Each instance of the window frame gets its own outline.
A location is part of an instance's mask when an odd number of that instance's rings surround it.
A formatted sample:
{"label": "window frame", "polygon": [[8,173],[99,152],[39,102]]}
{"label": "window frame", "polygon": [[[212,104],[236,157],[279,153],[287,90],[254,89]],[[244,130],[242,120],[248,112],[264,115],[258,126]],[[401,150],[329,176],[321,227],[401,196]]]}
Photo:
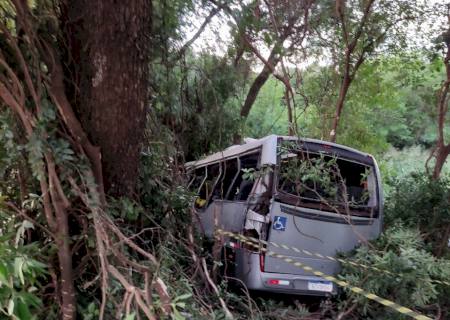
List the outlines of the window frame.
{"label": "window frame", "polygon": [[[307,203],[301,202],[303,198],[279,189],[280,172],[282,156],[278,154],[277,159],[277,164],[274,171],[273,194],[274,199],[279,202],[298,207],[302,207],[314,209],[321,211],[336,213],[338,212],[342,215],[348,214],[346,212],[342,212],[341,208],[345,208],[345,204],[334,204],[331,206],[318,200]],[[322,154],[326,156],[334,156],[338,159],[350,162],[370,168],[374,179],[374,196],[376,200],[376,206],[363,206],[368,209],[366,211],[362,208],[349,207],[349,212],[352,216],[374,218],[379,217],[380,209],[379,182],[377,177],[375,165],[371,165],[354,160],[347,157],[341,157],[336,154],[330,154],[325,152],[304,150],[300,149],[298,151],[319,156]]]}
{"label": "window frame", "polygon": [[[188,187],[190,186],[195,178],[195,172],[197,169],[204,168],[205,170],[205,175],[199,187],[196,192],[196,196],[199,196],[200,191],[208,177],[208,172],[207,168],[212,165],[219,164],[220,168],[220,172],[219,176],[216,180],[212,189],[213,191],[222,177],[223,171],[224,173],[223,166],[226,161],[236,159],[238,165],[238,169],[229,187],[225,196],[221,201],[230,201],[235,202],[239,200],[228,200],[228,196],[229,197],[238,178],[241,173],[242,175],[242,162],[241,158],[252,154],[257,155],[257,161],[256,168],[260,167],[261,162],[262,150],[262,145],[257,147],[246,151],[245,152],[216,160],[198,167],[191,167],[194,172],[194,177],[189,184]],[[206,199],[207,203],[201,210],[209,206],[210,200]],[[213,192],[211,192],[210,198],[211,198]]]}

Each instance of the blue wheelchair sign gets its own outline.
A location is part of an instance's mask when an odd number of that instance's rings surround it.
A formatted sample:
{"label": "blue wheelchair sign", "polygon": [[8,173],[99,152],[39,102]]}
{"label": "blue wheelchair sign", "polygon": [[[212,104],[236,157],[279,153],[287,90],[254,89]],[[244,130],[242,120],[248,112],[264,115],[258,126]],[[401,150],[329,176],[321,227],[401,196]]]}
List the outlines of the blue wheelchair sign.
{"label": "blue wheelchair sign", "polygon": [[273,229],[279,231],[285,231],[286,229],[287,218],[285,217],[279,216],[275,216],[273,220]]}

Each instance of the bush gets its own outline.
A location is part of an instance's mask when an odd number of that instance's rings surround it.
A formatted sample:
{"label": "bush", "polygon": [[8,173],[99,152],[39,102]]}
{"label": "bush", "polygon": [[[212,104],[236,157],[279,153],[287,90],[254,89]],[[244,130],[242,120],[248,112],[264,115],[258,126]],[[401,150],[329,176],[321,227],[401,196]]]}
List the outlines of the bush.
{"label": "bush", "polygon": [[[385,211],[385,232],[381,237],[368,245],[359,248],[346,258],[357,263],[371,266],[393,273],[391,274],[374,270],[345,265],[340,276],[347,281],[370,292],[433,317],[443,312],[444,319],[450,307],[450,286],[437,281],[450,281],[450,260],[442,258],[448,251],[447,244],[449,236],[450,216],[450,177],[444,176],[438,180],[434,180],[424,173],[413,172],[390,181],[391,190],[386,200]],[[348,312],[358,318],[373,319],[401,319],[406,318],[395,311],[348,291],[348,296],[340,302],[339,308],[340,312]]]}
{"label": "bush", "polygon": [[[438,259],[425,249],[426,247],[418,231],[402,226],[396,226],[387,230],[385,234],[377,240],[371,243],[371,247],[360,247],[349,260],[358,263],[373,266],[383,270],[388,270],[396,276],[376,271],[368,270],[344,264],[340,277],[354,285],[361,287],[367,291],[373,293],[402,305],[426,314],[430,314],[433,319],[438,310],[447,310],[450,306],[450,287],[436,282],[434,280],[448,281],[450,277],[450,261],[443,259]],[[349,291],[347,298],[340,305],[340,311],[344,312],[356,304],[358,308],[351,313],[359,319],[404,319],[408,318],[393,310]]]}
{"label": "bush", "polygon": [[441,256],[449,253],[447,246],[450,233],[450,177],[445,176],[436,181],[430,178],[425,174],[416,172],[409,175],[404,178],[394,182],[389,196],[387,199],[385,209],[385,223],[387,227],[400,222],[407,227],[419,229],[423,238],[437,256]]}
{"label": "bush", "polygon": [[[37,319],[42,303],[37,294],[38,290],[40,286],[39,279],[46,274],[46,265],[32,258],[39,251],[37,244],[31,244],[23,245],[22,238],[27,229],[33,228],[33,226],[29,221],[25,221],[15,226],[19,228],[15,234],[4,229],[5,224],[0,222],[0,318],[3,319],[3,314],[12,319]],[[6,219],[5,211],[0,208],[0,220]]]}

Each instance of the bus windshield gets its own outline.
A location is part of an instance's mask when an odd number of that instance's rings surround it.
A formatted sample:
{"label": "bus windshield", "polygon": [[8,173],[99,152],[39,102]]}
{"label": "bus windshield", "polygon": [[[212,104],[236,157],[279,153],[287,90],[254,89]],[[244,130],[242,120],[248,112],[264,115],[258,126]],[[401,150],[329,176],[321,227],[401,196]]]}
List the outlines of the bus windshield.
{"label": "bus windshield", "polygon": [[320,153],[299,151],[294,153],[291,152],[281,155],[278,176],[277,188],[279,201],[294,205],[339,213],[373,217],[376,213],[377,202],[376,181],[373,167],[350,160]]}

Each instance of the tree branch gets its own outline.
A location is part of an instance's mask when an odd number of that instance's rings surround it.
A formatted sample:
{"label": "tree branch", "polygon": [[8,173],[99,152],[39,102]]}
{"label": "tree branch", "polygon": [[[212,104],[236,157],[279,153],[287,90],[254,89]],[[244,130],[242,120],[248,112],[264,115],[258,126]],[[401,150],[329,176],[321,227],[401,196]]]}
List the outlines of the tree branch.
{"label": "tree branch", "polygon": [[183,56],[185,52],[198,38],[203,32],[206,27],[210,22],[215,15],[222,9],[224,5],[222,4],[212,9],[212,10],[208,16],[206,17],[204,21],[200,27],[190,40],[187,41],[180,49],[177,53],[174,59],[174,60],[178,60]]}

